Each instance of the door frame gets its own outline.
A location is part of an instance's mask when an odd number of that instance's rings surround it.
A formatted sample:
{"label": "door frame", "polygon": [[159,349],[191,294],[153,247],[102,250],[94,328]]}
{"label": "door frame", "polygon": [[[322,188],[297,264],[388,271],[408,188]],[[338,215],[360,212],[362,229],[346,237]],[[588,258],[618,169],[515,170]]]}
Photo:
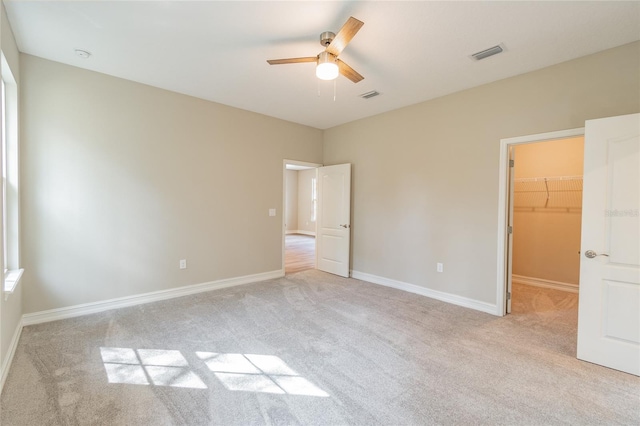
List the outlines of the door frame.
{"label": "door frame", "polygon": [[509,181],[509,149],[517,145],[540,142],[564,139],[580,136],[584,136],[585,131],[584,127],[571,129],[516,137],[501,139],[500,144],[499,176],[498,197],[498,221],[497,244],[497,274],[496,297],[496,310],[495,315],[500,316],[506,316],[507,310],[506,298],[508,289],[507,274],[507,268],[509,259],[508,232],[507,232],[509,212],[509,201],[512,196],[513,188],[510,188]]}
{"label": "door frame", "polygon": [[[282,169],[283,170],[282,183],[283,186],[282,191],[283,198],[282,199],[282,205],[281,238],[281,270],[283,277],[285,274],[285,250],[286,228],[285,224],[286,206],[286,165],[292,165],[301,166],[316,169],[323,166],[323,164],[307,162],[295,160],[284,159]],[[316,243],[316,253],[317,251],[317,241]]]}

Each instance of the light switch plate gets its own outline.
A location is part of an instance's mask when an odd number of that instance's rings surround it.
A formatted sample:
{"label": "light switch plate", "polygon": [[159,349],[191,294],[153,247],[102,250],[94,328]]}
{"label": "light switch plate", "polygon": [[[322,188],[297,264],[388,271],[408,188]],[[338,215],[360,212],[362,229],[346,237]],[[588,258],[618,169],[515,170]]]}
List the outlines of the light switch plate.
{"label": "light switch plate", "polygon": [[269,210],[269,216],[271,217],[276,216],[276,209],[274,208],[270,209]]}

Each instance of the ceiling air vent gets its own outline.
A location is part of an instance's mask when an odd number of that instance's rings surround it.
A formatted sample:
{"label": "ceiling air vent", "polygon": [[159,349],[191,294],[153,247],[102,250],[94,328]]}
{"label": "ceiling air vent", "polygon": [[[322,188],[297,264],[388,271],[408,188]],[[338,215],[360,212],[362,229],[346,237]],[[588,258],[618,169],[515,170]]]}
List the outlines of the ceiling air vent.
{"label": "ceiling air vent", "polygon": [[482,51],[472,54],[471,57],[472,58],[479,61],[488,57],[495,55],[504,51],[504,49],[502,45],[497,45]]}
{"label": "ceiling air vent", "polygon": [[380,95],[380,93],[374,90],[374,91],[367,92],[360,95],[359,96],[364,99],[368,99]]}

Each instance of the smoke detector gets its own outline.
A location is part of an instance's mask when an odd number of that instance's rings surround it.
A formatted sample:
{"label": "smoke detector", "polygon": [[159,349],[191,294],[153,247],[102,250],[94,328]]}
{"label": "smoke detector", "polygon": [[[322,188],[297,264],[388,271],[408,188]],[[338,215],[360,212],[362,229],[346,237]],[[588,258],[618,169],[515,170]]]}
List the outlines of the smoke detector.
{"label": "smoke detector", "polygon": [[80,49],[75,49],[75,55],[79,57],[85,59],[89,58],[91,55],[91,53],[87,51]]}

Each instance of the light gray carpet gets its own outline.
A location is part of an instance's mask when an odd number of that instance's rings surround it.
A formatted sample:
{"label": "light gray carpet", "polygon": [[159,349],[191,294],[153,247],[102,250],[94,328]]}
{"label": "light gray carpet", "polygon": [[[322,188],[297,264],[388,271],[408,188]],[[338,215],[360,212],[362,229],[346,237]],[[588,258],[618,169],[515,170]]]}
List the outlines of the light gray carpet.
{"label": "light gray carpet", "polygon": [[640,378],[575,359],[575,314],[567,314],[576,304],[559,296],[533,296],[533,304],[555,303],[560,309],[527,313],[527,303],[516,304],[524,312],[500,318],[392,289],[310,270],[279,279],[25,328],[1,398],[1,425],[172,425],[176,424],[211,425],[303,424],[307,425],[512,424],[638,424],[640,420]]}

